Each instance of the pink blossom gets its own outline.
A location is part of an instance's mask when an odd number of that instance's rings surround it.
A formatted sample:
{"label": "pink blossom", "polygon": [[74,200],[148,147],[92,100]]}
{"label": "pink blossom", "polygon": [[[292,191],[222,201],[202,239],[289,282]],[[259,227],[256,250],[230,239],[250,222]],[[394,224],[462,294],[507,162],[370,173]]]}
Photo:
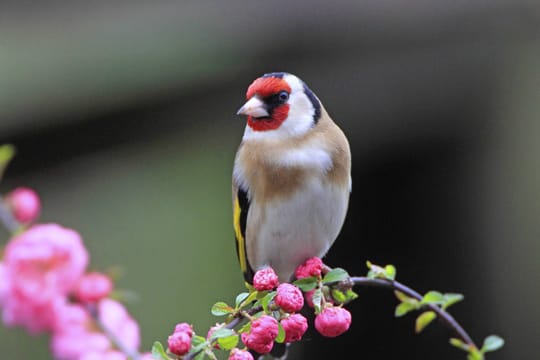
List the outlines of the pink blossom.
{"label": "pink blossom", "polygon": [[36,220],[40,213],[41,205],[38,194],[32,189],[25,187],[18,187],[6,196],[6,201],[10,208],[16,220],[25,224]]}
{"label": "pink blossom", "polygon": [[[101,358],[115,360],[117,355],[112,351],[113,345],[110,340],[101,330],[90,315],[85,307],[75,304],[67,304],[57,319],[56,328],[51,341],[52,352],[57,359],[64,360],[81,359],[85,356],[90,359],[97,354],[101,354]],[[138,325],[127,312],[122,304],[110,299],[104,299],[98,303],[97,313],[104,327],[120,341],[125,348],[135,352],[139,346],[140,339]]]}
{"label": "pink blossom", "polygon": [[288,343],[298,341],[302,338],[308,327],[307,319],[303,315],[299,314],[293,314],[281,320],[281,324],[285,331],[285,342]]}
{"label": "pink blossom", "polygon": [[121,341],[125,348],[134,351],[140,347],[140,333],[138,323],[134,320],[121,303],[110,299],[102,299],[99,304],[99,316],[104,326]]}
{"label": "pink blossom", "polygon": [[279,285],[278,277],[274,270],[270,267],[266,267],[256,272],[253,279],[253,284],[254,288],[258,291],[272,290]]}
{"label": "pink blossom", "polygon": [[317,315],[315,319],[315,327],[320,334],[327,337],[335,337],[340,335],[348,330],[350,326],[351,322],[351,315],[349,311],[341,307],[327,307],[322,310],[322,312]]}
{"label": "pink blossom", "polygon": [[119,351],[115,350],[107,350],[109,351],[101,352],[89,352],[84,354],[79,358],[76,359],[78,360],[127,360],[127,355],[126,355]]}
{"label": "pink blossom", "polygon": [[44,331],[50,331],[55,327],[57,310],[65,302],[66,298],[61,296],[52,297],[44,301],[34,301],[14,296],[9,292],[2,303],[2,317],[3,323],[7,326],[21,326],[27,329],[30,333],[35,334]]}
{"label": "pink blossom", "polygon": [[1,262],[0,263],[0,305],[1,307],[4,301],[4,300],[8,293],[10,286],[8,280],[7,273],[5,265]]}
{"label": "pink blossom", "polygon": [[72,305],[66,304],[56,319],[56,330],[53,334],[51,341],[52,354],[59,360],[67,360],[78,359],[87,353],[102,353],[111,348],[110,340],[96,327],[91,317],[85,308],[80,305]]}
{"label": "pink blossom", "polygon": [[70,292],[83,273],[88,263],[88,254],[78,233],[55,224],[36,225],[11,240],[6,247],[4,258],[4,277],[6,281],[3,291],[3,321],[8,326],[23,326],[33,333],[45,330],[52,330],[55,322],[55,311],[65,300],[65,296]]}
{"label": "pink blossom", "polygon": [[251,327],[249,333],[242,333],[241,338],[245,345],[249,348],[261,354],[265,354],[271,351],[274,341],[278,334],[278,323],[276,319],[268,315],[264,315],[252,321]]}
{"label": "pink blossom", "polygon": [[104,274],[96,272],[84,274],[78,282],[75,289],[75,295],[79,301],[84,302],[96,302],[108,296],[112,290],[113,286],[112,280]]}
{"label": "pink blossom", "polygon": [[285,312],[292,313],[298,311],[303,307],[304,303],[304,299],[301,290],[297,287],[288,283],[284,283],[279,285],[277,289],[277,293],[275,299],[275,303],[282,308]]}
{"label": "pink blossom", "polygon": [[296,279],[298,279],[315,276],[320,276],[322,272],[323,264],[322,260],[318,257],[314,257],[307,260],[301,265],[298,266],[295,272]]}

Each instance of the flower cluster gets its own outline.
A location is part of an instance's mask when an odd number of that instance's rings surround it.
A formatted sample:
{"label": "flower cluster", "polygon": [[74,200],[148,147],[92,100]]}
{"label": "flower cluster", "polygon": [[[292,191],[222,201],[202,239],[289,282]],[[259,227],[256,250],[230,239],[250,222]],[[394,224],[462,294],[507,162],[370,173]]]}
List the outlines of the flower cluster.
{"label": "flower cluster", "polygon": [[17,224],[14,234],[6,246],[0,262],[0,309],[4,325],[10,327],[20,326],[33,334],[47,332],[51,337],[51,349],[55,358],[62,360],[85,360],[100,359],[123,360],[134,354],[141,358],[138,354],[140,336],[138,324],[129,314],[123,305],[109,297],[113,289],[113,282],[106,274],[95,272],[86,272],[89,261],[89,255],[79,234],[74,230],[63,227],[57,224],[32,224],[38,217],[41,206],[39,198],[35,191],[27,188],[19,188],[4,197],[0,205],[3,211],[12,217],[12,223]]}
{"label": "flower cluster", "polygon": [[[256,272],[253,279],[253,286],[248,286],[249,292],[238,294],[234,307],[222,302],[215,303],[211,311],[216,316],[228,315],[227,320],[210,328],[205,338],[196,334],[188,323],[177,324],[174,331],[168,338],[168,353],[157,343],[154,350],[164,360],[186,356],[191,359],[203,353],[214,357],[213,353],[216,349],[229,351],[229,360],[254,360],[253,354],[266,354],[271,352],[276,343],[290,343],[300,341],[308,328],[308,321],[305,316],[299,313],[304,307],[305,299],[315,310],[314,328],[323,336],[334,337],[347,331],[351,323],[351,314],[341,305],[354,297],[351,292],[345,293],[338,289],[329,290],[332,285],[338,284],[348,276],[343,270],[328,270],[319,258],[311,258],[298,267],[295,274],[298,280],[294,283],[280,283],[277,275],[270,266]],[[332,293],[344,295],[336,299],[321,294]]]}

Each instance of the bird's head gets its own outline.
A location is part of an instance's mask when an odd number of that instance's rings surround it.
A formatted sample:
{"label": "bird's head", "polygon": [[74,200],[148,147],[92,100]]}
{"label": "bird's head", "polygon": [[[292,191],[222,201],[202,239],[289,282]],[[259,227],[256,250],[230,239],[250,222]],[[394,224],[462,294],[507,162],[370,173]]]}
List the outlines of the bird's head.
{"label": "bird's head", "polygon": [[249,86],[246,94],[247,102],[238,110],[237,114],[248,116],[244,138],[255,138],[290,137],[301,136],[318,123],[321,113],[321,105],[319,100],[303,81],[294,75],[282,72],[267,73],[258,78]]}

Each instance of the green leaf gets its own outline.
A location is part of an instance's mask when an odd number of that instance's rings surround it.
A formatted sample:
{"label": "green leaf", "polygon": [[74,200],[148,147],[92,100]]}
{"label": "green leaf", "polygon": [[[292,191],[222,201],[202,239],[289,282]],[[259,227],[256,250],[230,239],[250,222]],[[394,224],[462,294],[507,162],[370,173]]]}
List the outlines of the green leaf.
{"label": "green leaf", "polygon": [[198,335],[196,335],[192,337],[192,346],[197,346],[202,343],[206,342],[206,338]]}
{"label": "green leaf", "polygon": [[467,352],[469,351],[469,346],[460,339],[456,338],[452,338],[448,341],[451,345]]}
{"label": "green leaf", "polygon": [[211,313],[216,316],[220,316],[227,315],[233,312],[235,310],[227,304],[223,302],[218,302],[213,305],[211,309]]}
{"label": "green leaf", "polygon": [[243,301],[250,295],[248,292],[243,292],[239,294],[238,294],[235,300],[235,305],[237,309]]}
{"label": "green leaf", "polygon": [[212,339],[216,339],[236,335],[234,331],[228,328],[220,328],[213,331],[211,337]]}
{"label": "green leaf", "polygon": [[484,360],[484,358],[483,353],[479,351],[475,348],[471,348],[470,350],[469,348],[469,353],[467,359],[470,360]]}
{"label": "green leaf", "polygon": [[382,267],[368,262],[368,268],[370,269],[368,272],[367,277],[373,279],[379,279],[394,280],[396,275],[396,268],[392,265],[386,265],[384,268]]}
{"label": "green leaf", "polygon": [[323,284],[325,284],[343,281],[348,279],[349,278],[349,274],[344,269],[340,268],[334,268],[326,274],[325,275],[322,280]]}
{"label": "green leaf", "polygon": [[269,311],[268,307],[269,303],[273,300],[277,293],[276,291],[271,291],[273,292],[269,292],[261,301],[261,304],[265,313],[268,313]]}
{"label": "green leaf", "polygon": [[356,299],[357,297],[358,299],[358,294],[353,291],[352,289],[348,289],[345,294],[346,296],[346,302],[348,302]]}
{"label": "green leaf", "polygon": [[286,334],[284,329],[281,323],[279,321],[278,326],[278,334],[275,340],[278,343],[283,343],[284,339],[285,341],[285,336]]}
{"label": "green leaf", "polygon": [[228,351],[232,349],[237,345],[239,340],[239,336],[235,334],[233,335],[218,338],[217,340],[218,346],[219,344],[220,349]]}
{"label": "green leaf", "polygon": [[397,298],[400,302],[409,302],[412,300],[417,300],[415,299],[414,299],[401,292],[396,290],[394,293]]}
{"label": "green leaf", "polygon": [[204,350],[209,348],[209,344],[206,340],[206,339],[200,336],[197,336],[192,338],[192,346],[189,352],[189,354],[197,354],[195,357],[196,360],[199,356],[199,355],[203,354],[203,358],[205,352]]}
{"label": "green leaf", "polygon": [[241,334],[242,333],[249,332],[251,328],[251,321],[248,321],[241,327],[237,330],[237,333]]}
{"label": "green leaf", "polygon": [[241,309],[247,306],[257,299],[259,298],[260,293],[256,291],[252,291],[254,292],[249,293],[249,295],[240,303],[236,305],[237,309]]}
{"label": "green leaf", "polygon": [[444,310],[453,305],[463,300],[464,298],[465,297],[461,294],[457,293],[445,293],[443,296],[443,302],[442,307]]}
{"label": "green leaf", "polygon": [[400,317],[408,313],[417,309],[417,307],[414,303],[410,302],[403,302],[399,304],[398,304],[396,308],[395,309],[395,317]]}
{"label": "green leaf", "polygon": [[416,319],[416,323],[415,328],[416,333],[419,333],[436,318],[436,316],[435,312],[431,311],[427,311],[423,313]]}
{"label": "green leaf", "polygon": [[311,290],[317,287],[317,278],[315,277],[309,277],[305,278],[299,279],[293,282],[293,284],[300,288],[302,291],[306,292]]}
{"label": "green leaf", "polygon": [[387,279],[391,280],[395,280],[396,275],[397,271],[394,265],[386,265],[385,268],[385,274]]}
{"label": "green leaf", "polygon": [[204,351],[200,351],[194,358],[194,360],[203,360],[205,358],[206,354]]}
{"label": "green leaf", "polygon": [[481,351],[484,352],[482,353],[495,351],[497,350],[504,346],[504,339],[496,335],[491,335],[485,338]]}
{"label": "green leaf", "polygon": [[345,303],[347,300],[347,298],[345,294],[340,290],[336,289],[332,289],[331,291],[331,295],[334,300],[339,303]]}
{"label": "green leaf", "polygon": [[9,144],[5,144],[0,146],[0,178],[1,178],[5,169],[14,156],[15,154],[15,147]]}
{"label": "green leaf", "polygon": [[315,313],[318,314],[319,314],[321,310],[323,297],[323,293],[321,289],[320,288],[315,290],[312,296],[312,301],[315,309]]}
{"label": "green leaf", "polygon": [[440,304],[444,303],[444,299],[443,294],[437,291],[430,291],[424,295],[420,303],[423,305],[426,304]]}
{"label": "green leaf", "polygon": [[162,344],[158,341],[154,341],[151,352],[154,359],[163,360],[170,360],[164,349]]}

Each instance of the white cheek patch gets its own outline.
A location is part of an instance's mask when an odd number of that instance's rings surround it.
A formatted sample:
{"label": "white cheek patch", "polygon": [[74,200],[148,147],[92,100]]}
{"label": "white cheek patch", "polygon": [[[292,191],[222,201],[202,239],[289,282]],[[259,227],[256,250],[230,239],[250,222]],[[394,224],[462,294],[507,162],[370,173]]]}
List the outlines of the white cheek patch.
{"label": "white cheek patch", "polygon": [[310,100],[304,92],[304,86],[303,82],[293,75],[287,74],[284,78],[291,87],[291,93],[288,102],[290,106],[287,118],[278,129],[263,131],[256,131],[247,126],[246,127],[243,138],[244,140],[269,139],[279,139],[302,136],[306,133],[313,127],[315,110]]}

